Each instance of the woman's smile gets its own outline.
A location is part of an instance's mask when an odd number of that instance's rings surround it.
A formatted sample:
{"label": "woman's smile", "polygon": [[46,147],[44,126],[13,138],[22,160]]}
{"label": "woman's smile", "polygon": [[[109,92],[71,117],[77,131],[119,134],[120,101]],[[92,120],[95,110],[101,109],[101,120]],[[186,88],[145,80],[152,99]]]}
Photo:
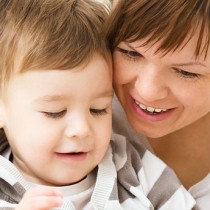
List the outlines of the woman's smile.
{"label": "woman's smile", "polygon": [[155,108],[150,106],[146,106],[143,104],[138,102],[131,97],[130,100],[130,102],[131,106],[135,113],[138,118],[142,118],[140,119],[143,120],[150,122],[156,122],[165,120],[169,118],[173,113],[175,109]]}

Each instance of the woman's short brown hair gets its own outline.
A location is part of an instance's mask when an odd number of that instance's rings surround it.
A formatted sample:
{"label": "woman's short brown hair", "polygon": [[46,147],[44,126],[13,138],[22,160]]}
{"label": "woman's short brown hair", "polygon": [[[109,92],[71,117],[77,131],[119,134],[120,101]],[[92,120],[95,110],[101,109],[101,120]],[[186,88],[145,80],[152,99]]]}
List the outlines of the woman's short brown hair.
{"label": "woman's short brown hair", "polygon": [[135,41],[143,39],[147,39],[144,45],[149,45],[161,41],[158,51],[160,50],[166,53],[170,51],[174,51],[183,46],[191,39],[196,29],[199,30],[199,35],[195,52],[195,56],[199,56],[203,52],[207,53],[210,40],[210,0],[119,0],[117,3],[107,22],[107,38],[112,51],[121,41]]}

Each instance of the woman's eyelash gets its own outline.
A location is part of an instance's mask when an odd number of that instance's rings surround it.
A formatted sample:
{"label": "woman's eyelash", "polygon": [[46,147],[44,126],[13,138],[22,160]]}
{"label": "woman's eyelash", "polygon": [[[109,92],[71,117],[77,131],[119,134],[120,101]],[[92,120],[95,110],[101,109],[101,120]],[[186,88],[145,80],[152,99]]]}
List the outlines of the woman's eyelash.
{"label": "woman's eyelash", "polygon": [[[128,59],[134,61],[138,60],[139,59],[144,57],[138,52],[133,50],[127,50],[119,47],[115,48],[124,56]],[[178,75],[179,73],[179,76],[187,79],[195,79],[200,77],[200,75],[199,74],[187,71],[177,68],[173,68]]]}
{"label": "woman's eyelash", "polygon": [[116,49],[121,53],[128,58],[133,60],[137,60],[139,58],[143,57],[141,54],[135,51],[123,49],[124,48],[117,47]]}
{"label": "woman's eyelash", "polygon": [[60,118],[64,116],[66,112],[66,110],[62,110],[64,111],[56,112],[42,112],[46,117],[56,119],[56,118]]}
{"label": "woman's eyelash", "polygon": [[90,109],[90,112],[94,115],[98,116],[107,114],[108,113],[106,109]]}
{"label": "woman's eyelash", "polygon": [[199,78],[200,75],[195,73],[190,72],[177,68],[173,68],[177,74],[178,74],[182,77],[190,79]]}

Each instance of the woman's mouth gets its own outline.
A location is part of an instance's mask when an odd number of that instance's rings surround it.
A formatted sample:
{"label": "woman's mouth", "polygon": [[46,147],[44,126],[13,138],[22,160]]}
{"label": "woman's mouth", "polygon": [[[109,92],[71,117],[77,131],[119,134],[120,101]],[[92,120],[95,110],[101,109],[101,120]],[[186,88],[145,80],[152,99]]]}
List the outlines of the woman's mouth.
{"label": "woman's mouth", "polygon": [[135,100],[136,99],[131,98],[131,105],[133,109],[136,116],[142,120],[144,120],[150,122],[159,122],[168,119],[171,115],[175,109],[170,109],[157,107],[147,106],[145,104],[141,103],[140,102]]}
{"label": "woman's mouth", "polygon": [[138,104],[139,108],[140,108],[144,111],[150,114],[158,114],[163,112],[167,112],[169,109],[154,108],[154,107],[147,106],[136,101],[135,102],[137,106]]}

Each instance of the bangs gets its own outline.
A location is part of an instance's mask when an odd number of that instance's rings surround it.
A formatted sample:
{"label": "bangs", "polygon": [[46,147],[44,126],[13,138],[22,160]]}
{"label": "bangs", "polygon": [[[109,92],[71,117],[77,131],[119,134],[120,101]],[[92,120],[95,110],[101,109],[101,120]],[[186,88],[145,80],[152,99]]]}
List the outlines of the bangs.
{"label": "bangs", "polygon": [[[203,53],[207,54],[210,40],[209,27],[210,29],[210,16],[209,1],[207,0],[200,1],[190,0],[160,0],[144,0],[134,1],[124,0],[118,4],[110,17],[114,23],[108,23],[113,24],[109,29],[108,38],[112,49],[116,47],[120,42],[125,41],[131,42],[139,40],[146,40],[143,46],[152,45],[158,42],[161,42],[157,51],[161,51],[165,54],[171,51],[175,51],[179,48],[183,48],[191,39],[197,29],[199,32],[195,54],[196,57]],[[115,31],[115,38],[112,37],[113,35],[111,31]],[[113,26],[118,23],[118,26]],[[111,44],[111,39],[114,44]]]}

